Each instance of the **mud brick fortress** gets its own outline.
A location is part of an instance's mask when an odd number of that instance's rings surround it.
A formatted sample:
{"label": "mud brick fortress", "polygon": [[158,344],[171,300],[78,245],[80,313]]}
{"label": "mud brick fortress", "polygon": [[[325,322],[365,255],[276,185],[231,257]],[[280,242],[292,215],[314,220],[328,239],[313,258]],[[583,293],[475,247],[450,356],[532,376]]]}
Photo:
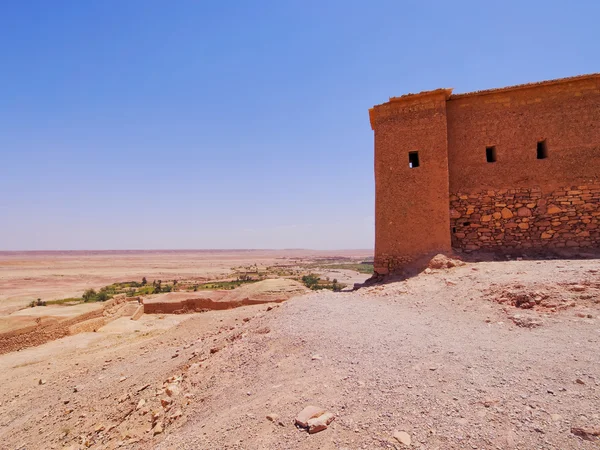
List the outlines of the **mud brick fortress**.
{"label": "mud brick fortress", "polygon": [[554,253],[567,249],[587,251],[600,249],[600,73],[456,95],[449,88],[396,97],[369,110],[375,143],[376,226],[375,269],[378,274],[397,272],[420,264],[434,254],[454,250],[463,252]]}

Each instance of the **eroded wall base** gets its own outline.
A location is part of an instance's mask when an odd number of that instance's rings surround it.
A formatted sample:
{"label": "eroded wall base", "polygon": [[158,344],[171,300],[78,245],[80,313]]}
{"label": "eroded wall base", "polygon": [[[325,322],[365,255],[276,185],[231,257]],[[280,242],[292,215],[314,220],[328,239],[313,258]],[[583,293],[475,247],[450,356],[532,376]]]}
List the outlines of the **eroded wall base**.
{"label": "eroded wall base", "polygon": [[52,317],[39,317],[36,325],[14,330],[0,334],[0,354],[6,353],[40,345],[67,336],[85,332],[92,332],[118,318],[131,315],[138,302],[133,298],[126,298],[123,293],[105,302],[102,308],[69,319],[63,320]]}
{"label": "eroded wall base", "polygon": [[408,257],[403,257],[391,255],[383,254],[381,255],[376,255],[374,262],[374,269],[375,273],[381,275],[385,275],[396,272],[404,267],[411,266],[412,259]]}

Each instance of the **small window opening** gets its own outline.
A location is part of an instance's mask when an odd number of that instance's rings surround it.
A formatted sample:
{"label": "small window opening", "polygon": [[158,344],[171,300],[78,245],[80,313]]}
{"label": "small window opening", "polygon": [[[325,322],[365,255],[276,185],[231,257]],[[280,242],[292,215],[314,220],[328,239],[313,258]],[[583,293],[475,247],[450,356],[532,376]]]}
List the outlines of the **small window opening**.
{"label": "small window opening", "polygon": [[453,227],[452,230],[453,233],[456,233],[456,227]]}
{"label": "small window opening", "polygon": [[486,147],[486,160],[488,163],[492,163],[497,161],[496,147],[494,146],[488,146],[490,147]]}
{"label": "small window opening", "polygon": [[537,159],[545,159],[548,157],[547,144],[545,139],[537,142]]}
{"label": "small window opening", "polygon": [[412,151],[414,152],[409,152],[409,167],[411,168],[415,168],[419,167],[419,156],[417,151]]}
{"label": "small window opening", "polygon": [[464,221],[463,226],[470,226],[471,224],[471,222],[465,222]]}

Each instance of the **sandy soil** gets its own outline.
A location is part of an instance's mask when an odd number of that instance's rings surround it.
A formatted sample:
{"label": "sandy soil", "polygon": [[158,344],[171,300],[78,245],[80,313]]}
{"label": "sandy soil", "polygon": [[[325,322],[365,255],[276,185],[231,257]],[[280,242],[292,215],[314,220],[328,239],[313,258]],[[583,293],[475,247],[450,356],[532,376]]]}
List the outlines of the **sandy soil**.
{"label": "sandy soil", "polygon": [[38,317],[42,316],[61,317],[73,317],[88,312],[100,309],[102,309],[103,305],[102,303],[90,303],[86,304],[80,304],[68,306],[56,305],[51,305],[43,307],[29,308],[22,309],[11,314],[11,317],[16,317],[20,316],[27,317]]}
{"label": "sandy soil", "polygon": [[[364,288],[352,293],[319,292],[297,297],[277,307],[263,305],[181,316],[147,316],[123,326],[115,321],[98,332],[78,335],[0,357],[0,448],[319,449],[404,448],[392,435],[403,430],[412,438],[411,448],[436,449],[597,449],[600,442],[594,434],[600,427],[600,356],[598,344],[600,340],[600,264],[599,260],[487,262],[425,272],[409,280]],[[312,436],[296,428],[291,421],[308,404],[322,406],[337,416],[329,428]],[[279,415],[282,426],[265,418],[271,412]]]}

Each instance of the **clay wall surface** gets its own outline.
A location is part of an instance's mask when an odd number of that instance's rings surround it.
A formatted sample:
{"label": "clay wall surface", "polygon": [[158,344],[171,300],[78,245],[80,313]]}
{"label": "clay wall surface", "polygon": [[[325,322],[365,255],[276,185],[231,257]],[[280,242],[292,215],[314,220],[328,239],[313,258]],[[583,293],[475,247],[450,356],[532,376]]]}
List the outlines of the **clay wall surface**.
{"label": "clay wall surface", "polygon": [[96,332],[100,328],[107,324],[108,320],[104,317],[99,317],[97,318],[91,319],[77,323],[69,327],[68,331],[68,335],[73,335],[86,332]]}
{"label": "clay wall surface", "polygon": [[103,316],[103,310],[97,310],[66,320],[58,320],[54,317],[46,318],[39,318],[38,325],[8,332],[0,334],[0,354],[2,354],[33,346],[37,346],[47,342],[61,338],[69,335],[69,329],[78,323]]}
{"label": "clay wall surface", "polygon": [[[451,96],[447,103],[450,192],[454,194],[487,189],[513,189],[521,187],[539,187],[545,195],[562,186],[586,185],[600,176],[600,75],[596,75],[511,89]],[[549,158],[537,159],[537,142],[546,139]],[[486,162],[486,146],[496,146],[497,161],[492,163]]]}
{"label": "clay wall surface", "polygon": [[142,304],[140,304],[135,311],[131,316],[131,320],[137,321],[144,313],[144,305]]}
{"label": "clay wall surface", "polygon": [[[600,247],[596,229],[600,207],[600,76],[592,76],[488,93],[452,96],[447,103],[451,230],[453,247],[470,251],[478,250],[509,251],[516,249],[543,249]],[[537,142],[546,141],[547,159],[537,159]],[[486,162],[486,149],[489,145],[496,148],[496,162]]]}
{"label": "clay wall surface", "polygon": [[[427,255],[449,250],[450,246],[448,206],[448,165],[447,154],[446,105],[447,91],[442,90],[431,93],[401,98],[371,109],[371,123],[375,133],[375,193],[376,197],[375,218],[376,239],[375,244],[375,270],[381,274],[396,270]],[[419,156],[419,168],[409,168],[409,152],[417,151]]]}
{"label": "clay wall surface", "polygon": [[150,302],[144,304],[144,314],[182,314],[192,312],[200,312],[210,310],[224,310],[231,309],[243,306],[271,303],[279,303],[285,301],[285,299],[277,300],[256,300],[246,299],[234,301],[215,301],[209,298],[192,298],[184,300],[163,302]]}

